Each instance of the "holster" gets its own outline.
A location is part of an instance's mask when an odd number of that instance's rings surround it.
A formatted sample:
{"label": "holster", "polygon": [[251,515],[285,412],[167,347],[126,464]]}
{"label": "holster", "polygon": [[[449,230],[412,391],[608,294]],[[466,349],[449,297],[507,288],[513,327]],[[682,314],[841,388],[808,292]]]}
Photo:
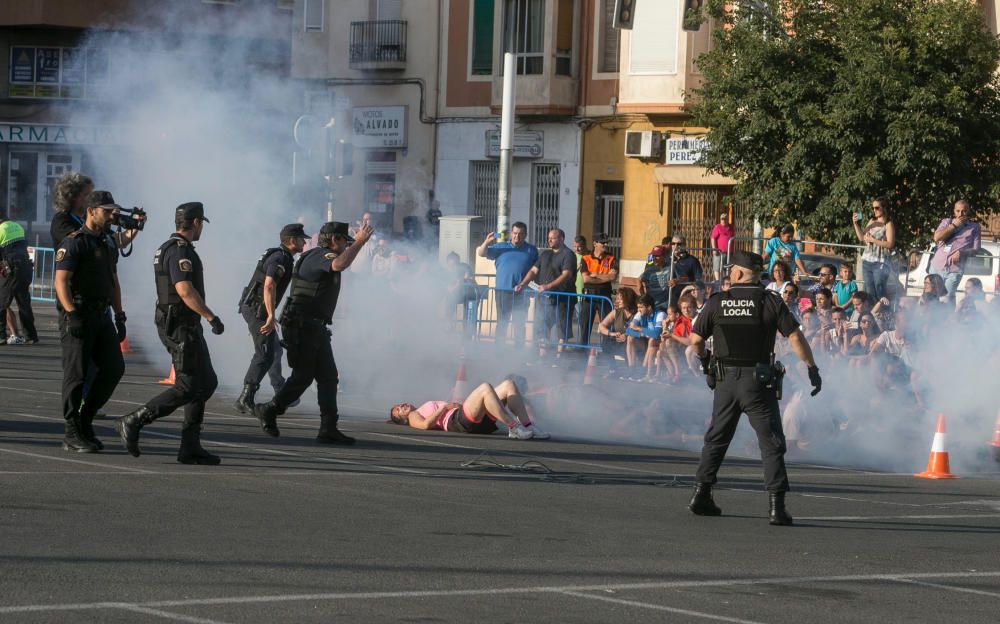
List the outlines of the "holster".
{"label": "holster", "polygon": [[720,364],[719,366],[719,361],[713,354],[709,360],[709,364],[705,372],[707,385],[711,390],[715,389],[718,382],[722,377],[722,372]]}
{"label": "holster", "polygon": [[769,364],[756,364],[754,371],[754,377],[757,383],[761,386],[773,390],[777,399],[781,400],[782,394],[783,379],[785,374],[785,369],[779,360]]}

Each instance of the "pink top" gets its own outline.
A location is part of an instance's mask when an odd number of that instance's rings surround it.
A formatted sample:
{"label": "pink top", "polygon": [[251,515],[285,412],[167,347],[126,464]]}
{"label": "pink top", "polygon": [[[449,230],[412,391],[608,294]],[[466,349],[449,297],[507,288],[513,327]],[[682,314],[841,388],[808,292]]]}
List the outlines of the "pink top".
{"label": "pink top", "polygon": [[724,226],[721,224],[716,224],[713,229],[710,236],[711,239],[716,242],[716,248],[723,252],[727,251],[729,242],[734,236],[734,227],[731,223]]}
{"label": "pink top", "polygon": [[[442,407],[448,403],[447,401],[429,401],[416,408],[416,412],[425,418],[429,417]],[[445,430],[448,421],[457,409],[453,409],[443,412],[429,429]]]}

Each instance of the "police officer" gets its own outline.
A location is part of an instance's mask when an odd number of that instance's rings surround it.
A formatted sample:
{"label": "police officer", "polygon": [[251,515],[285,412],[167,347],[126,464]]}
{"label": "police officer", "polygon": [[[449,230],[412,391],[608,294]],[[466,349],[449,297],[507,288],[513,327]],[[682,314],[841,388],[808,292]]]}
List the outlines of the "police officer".
{"label": "police officer", "polygon": [[[721,516],[721,510],[714,502],[711,489],[717,480],[716,476],[736,429],[741,413],[745,412],[757,435],[761,452],[770,504],[769,519],[771,525],[790,525],[794,521],[785,508],[785,494],[789,488],[784,460],[785,444],[778,402],[784,369],[774,363],[773,354],[776,330],[788,338],[791,348],[808,367],[813,397],[821,390],[821,379],[810,348],[795,319],[777,293],[765,291],[759,281],[764,261],[759,254],[737,251],[732,254],[730,274],[732,286],[728,291],[713,295],[695,321],[691,338],[706,374],[709,387],[715,390],[712,420],[705,437],[694,493],[689,505],[689,510],[698,515]],[[705,342],[710,337],[714,339],[715,356],[705,349]]]}
{"label": "police officer", "polygon": [[202,262],[192,244],[199,240],[205,223],[209,222],[205,216],[203,204],[198,201],[179,205],[175,212],[176,231],[154,254],[154,263],[157,297],[155,321],[160,339],[171,355],[175,374],[175,385],[116,422],[116,427],[129,453],[135,457],[141,455],[138,444],[140,428],[184,406],[184,415],[177,461],[185,464],[218,465],[221,459],[203,449],[200,443],[200,432],[206,402],[217,388],[217,379],[203,334],[201,319],[208,321],[215,335],[223,334],[224,325],[206,304]]}
{"label": "police officer", "polygon": [[[93,191],[86,200],[84,227],[65,237],[55,256],[55,287],[58,305],[63,367],[62,403],[65,422],[64,450],[90,453],[103,449],[103,445],[95,436],[92,424],[95,413],[108,401],[124,372],[124,363],[118,343],[125,338],[124,320],[117,328],[109,313],[113,303],[120,300],[120,289],[116,269],[117,250],[109,244],[104,234],[104,228],[116,208],[109,192]],[[84,387],[93,368],[86,394]]]}
{"label": "police officer", "polygon": [[280,246],[266,250],[259,259],[249,283],[244,289],[238,310],[247,323],[254,346],[254,354],[245,376],[243,390],[233,406],[241,413],[253,412],[254,397],[265,374],[269,376],[276,393],[284,382],[281,371],[281,349],[277,332],[275,312],[291,280],[295,255],[301,253],[309,236],[304,231],[302,224],[295,223],[284,226],[280,233]]}
{"label": "police officer", "polygon": [[280,436],[275,419],[315,381],[322,420],[316,442],[351,445],[356,441],[338,430],[337,388],[339,379],[330,341],[332,334],[327,327],[331,324],[339,296],[342,272],[348,269],[374,231],[370,224],[364,223],[359,227],[354,238],[350,236],[347,223],[330,221],[322,227],[318,236],[318,246],[301,255],[294,268],[288,301],[283,309],[280,321],[292,374],[270,402],[255,405],[254,411],[264,432],[274,437]]}
{"label": "police officer", "polygon": [[33,344],[39,342],[31,303],[30,285],[33,277],[33,268],[28,253],[28,248],[23,227],[16,222],[0,217],[0,342],[6,339],[6,313],[12,302],[17,302],[20,321],[28,343]]}

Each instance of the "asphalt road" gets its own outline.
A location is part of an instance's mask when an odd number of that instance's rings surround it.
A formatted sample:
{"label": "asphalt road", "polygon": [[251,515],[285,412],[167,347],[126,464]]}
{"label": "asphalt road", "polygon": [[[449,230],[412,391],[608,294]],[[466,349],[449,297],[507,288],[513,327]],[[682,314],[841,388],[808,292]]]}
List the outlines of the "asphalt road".
{"label": "asphalt road", "polygon": [[[968,475],[958,481],[926,481],[910,476],[792,464],[789,504],[795,527],[769,527],[758,461],[728,460],[716,498],[726,514],[718,518],[698,518],[686,511],[696,456],[690,452],[552,440],[543,442],[409,430],[380,422],[357,396],[341,422],[360,442],[352,448],[321,448],[311,441],[319,421],[314,408],[304,404],[281,420],[282,438],[266,438],[253,420],[230,410],[231,396],[215,396],[206,419],[205,445],[224,458],[220,467],[185,466],[174,462],[180,419],[172,416],[142,430],[143,457],[130,458],[118,442],[108,419],[95,424],[108,449],[99,455],[71,454],[61,450],[58,347],[51,315],[42,314],[42,345],[0,349],[0,622],[643,622],[996,622],[1000,617],[1000,500],[997,474]],[[120,414],[154,395],[161,374],[129,355],[127,374],[107,411]]]}

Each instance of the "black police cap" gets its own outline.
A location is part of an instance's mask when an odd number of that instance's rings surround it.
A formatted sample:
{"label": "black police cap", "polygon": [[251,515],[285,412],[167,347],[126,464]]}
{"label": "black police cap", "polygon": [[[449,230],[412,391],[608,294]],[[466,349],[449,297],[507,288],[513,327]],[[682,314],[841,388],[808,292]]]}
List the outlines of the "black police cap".
{"label": "black police cap", "polygon": [[279,235],[281,239],[295,237],[310,238],[310,236],[304,232],[304,226],[299,223],[286,224],[282,229]]}
{"label": "black police cap", "polygon": [[85,208],[102,207],[109,209],[122,208],[115,201],[112,195],[109,191],[101,190],[95,190],[88,195],[85,201]]}
{"label": "black police cap", "polygon": [[327,222],[322,227],[320,231],[320,235],[326,235],[332,237],[339,236],[345,239],[349,242],[354,242],[354,238],[349,233],[349,225],[345,222]]}
{"label": "black police cap", "polygon": [[729,264],[736,265],[749,270],[757,272],[763,271],[763,258],[758,254],[740,250],[736,250],[730,255]]}
{"label": "black police cap", "polygon": [[192,220],[196,218],[199,218],[206,222],[210,222],[208,218],[205,217],[203,204],[200,202],[188,202],[180,205],[176,208],[176,216],[188,220]]}

